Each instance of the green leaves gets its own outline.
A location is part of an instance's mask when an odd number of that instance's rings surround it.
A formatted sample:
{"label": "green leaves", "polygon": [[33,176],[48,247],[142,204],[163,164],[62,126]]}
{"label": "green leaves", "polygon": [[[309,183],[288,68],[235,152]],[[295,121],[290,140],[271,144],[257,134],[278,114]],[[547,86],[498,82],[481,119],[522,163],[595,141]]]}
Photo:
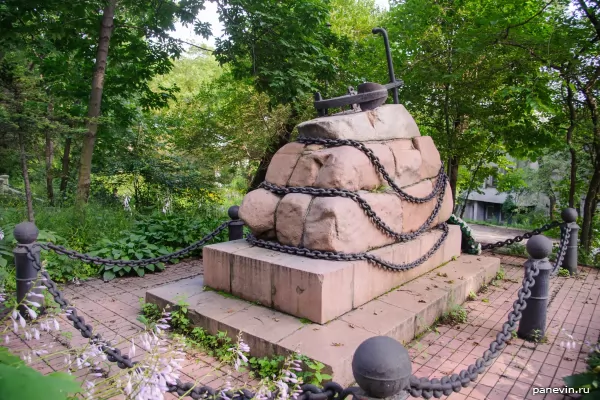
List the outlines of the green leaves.
{"label": "green leaves", "polygon": [[17,357],[9,353],[8,349],[4,347],[0,347],[0,397],[4,400],[37,399],[54,400],[66,400],[71,396],[81,391],[80,384],[75,381],[75,377],[62,373],[52,373],[47,375],[43,375],[34,369],[26,365]]}

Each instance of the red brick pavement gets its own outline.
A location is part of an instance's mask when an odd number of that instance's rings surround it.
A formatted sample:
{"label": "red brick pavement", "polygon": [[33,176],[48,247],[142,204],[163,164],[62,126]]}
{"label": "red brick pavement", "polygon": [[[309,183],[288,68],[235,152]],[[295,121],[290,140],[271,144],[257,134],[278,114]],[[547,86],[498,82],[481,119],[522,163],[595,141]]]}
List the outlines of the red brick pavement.
{"label": "red brick pavement", "polygon": [[[598,269],[581,268],[581,274],[575,278],[557,278],[552,280],[551,287],[552,300],[548,310],[548,342],[535,345],[515,338],[475,384],[449,396],[450,399],[563,399],[562,395],[533,395],[532,387],[562,387],[562,377],[585,370],[585,352],[566,351],[559,346],[560,341],[567,339],[560,329],[568,331],[578,340],[598,341],[600,329],[600,278]],[[408,345],[413,361],[413,373],[418,376],[439,377],[460,371],[481,356],[500,329],[521,285],[523,257],[501,256],[506,273],[505,279],[477,296],[476,300],[464,304],[469,313],[467,323],[452,327],[441,326]],[[124,278],[105,283],[97,278],[78,285],[70,284],[63,289],[64,295],[74,304],[89,323],[106,338],[123,343],[122,348],[127,349],[129,338],[142,330],[143,325],[136,320],[140,310],[139,298],[143,298],[147,289],[159,286],[202,273],[201,261],[191,261],[168,267],[164,272],[137,278]],[[217,360],[204,354],[190,351],[184,364],[182,381],[195,381],[219,388],[228,380],[235,386],[251,386],[257,383],[246,374],[237,373],[228,366],[220,365]],[[17,355],[42,345],[53,346],[51,352],[66,351],[67,346],[82,347],[86,342],[74,328],[63,322],[62,332],[71,332],[71,339],[68,333],[52,337],[42,337],[42,341],[27,342],[14,336],[8,345]],[[64,353],[55,357],[33,360],[33,366],[45,373],[64,369]],[[177,398],[171,394],[167,398]]]}

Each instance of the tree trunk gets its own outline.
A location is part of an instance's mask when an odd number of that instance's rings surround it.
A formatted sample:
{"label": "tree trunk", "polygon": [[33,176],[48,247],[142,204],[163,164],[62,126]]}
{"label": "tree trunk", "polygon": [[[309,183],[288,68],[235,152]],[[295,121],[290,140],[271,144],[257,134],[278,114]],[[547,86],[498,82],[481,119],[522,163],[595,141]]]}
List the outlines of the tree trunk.
{"label": "tree trunk", "polygon": [[581,245],[586,251],[590,250],[592,238],[592,222],[595,211],[594,207],[596,206],[597,202],[596,198],[600,187],[600,165],[596,165],[589,185],[584,204],[583,217],[583,221],[581,231]]}
{"label": "tree trunk", "polygon": [[550,216],[550,220],[553,221],[554,219],[554,209],[556,205],[556,196],[552,194],[549,196],[550,205],[549,203],[550,211],[549,209]]}
{"label": "tree trunk", "polygon": [[448,178],[449,176],[449,181],[451,189],[452,197],[455,205],[457,200],[456,198],[457,186],[459,167],[459,158],[455,156],[450,158],[449,173]]}
{"label": "tree trunk", "polygon": [[294,110],[293,110],[285,127],[285,132],[277,138],[277,142],[267,150],[261,159],[259,166],[251,182],[248,191],[249,192],[257,188],[265,180],[268,167],[273,157],[278,150],[289,142],[294,128],[296,124],[296,118],[298,117],[298,113]]}
{"label": "tree trunk", "polygon": [[93,77],[87,116],[86,125],[87,131],[84,137],[83,141],[79,172],[79,176],[77,190],[77,204],[87,203],[89,197],[91,178],[92,159],[99,122],[98,120],[101,114],[101,104],[107,61],[110,40],[114,25],[114,15],[117,0],[109,0],[103,12]]}
{"label": "tree trunk", "polygon": [[62,160],[62,166],[61,177],[60,190],[62,198],[64,199],[66,195],[66,191],[69,178],[70,159],[70,155],[72,139],[71,137],[66,138],[64,148]]}
{"label": "tree trunk", "polygon": [[593,142],[591,151],[594,153],[594,171],[588,189],[584,205],[581,239],[581,245],[586,251],[590,250],[593,235],[592,224],[595,211],[595,207],[597,203],[597,196],[600,189],[600,117],[598,114],[598,105],[590,82],[582,90],[585,97],[586,104],[590,112],[591,119],[593,126]]}
{"label": "tree trunk", "polygon": [[[46,182],[47,194],[48,200],[51,205],[54,205],[53,176],[52,167],[53,163],[54,145],[52,139],[50,130],[46,130],[45,139],[45,152]],[[53,105],[51,101],[48,105],[48,115],[50,119],[53,114]]]}
{"label": "tree trunk", "polygon": [[463,218],[469,196],[472,191],[475,178],[484,161],[487,154],[492,144],[491,140],[486,149],[482,154],[479,159],[477,164],[471,176],[471,179],[468,186],[465,198],[464,197],[464,202],[461,209],[460,216],[461,220]]}
{"label": "tree trunk", "polygon": [[569,148],[571,158],[570,163],[570,181],[568,203],[570,208],[575,206],[575,202],[577,171],[577,155],[572,143],[572,137],[576,122],[576,113],[574,105],[574,94],[569,79],[566,79],[567,93],[567,105],[569,109],[569,126],[567,130],[566,140]]}
{"label": "tree trunk", "polygon": [[46,182],[47,194],[48,200],[51,205],[54,205],[53,178],[52,173],[53,155],[54,149],[53,144],[50,132],[46,130],[45,162],[46,168]]}
{"label": "tree trunk", "polygon": [[23,135],[20,130],[18,136],[20,151],[20,155],[22,171],[24,181],[26,201],[27,211],[27,217],[29,222],[35,222],[34,217],[33,205],[33,201],[30,184],[28,171],[27,160],[27,156],[25,151],[25,147]]}

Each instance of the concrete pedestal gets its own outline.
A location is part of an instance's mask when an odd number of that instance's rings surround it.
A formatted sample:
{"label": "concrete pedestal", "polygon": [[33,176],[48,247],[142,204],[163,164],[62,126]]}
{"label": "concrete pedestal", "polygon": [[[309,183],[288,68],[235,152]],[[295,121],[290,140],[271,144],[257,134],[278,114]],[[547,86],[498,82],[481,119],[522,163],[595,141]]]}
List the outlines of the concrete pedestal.
{"label": "concrete pedestal", "polygon": [[[345,262],[318,260],[286,254],[251,246],[244,240],[228,242],[207,246],[203,249],[204,283],[210,288],[232,294],[237,297],[275,309],[300,318],[323,324],[348,312],[401,285],[422,275],[460,255],[461,235],[459,226],[449,226],[449,235],[438,251],[429,259],[418,267],[402,272],[387,271],[365,261]],[[410,242],[389,245],[370,252],[381,258],[399,264],[411,262],[427,252],[442,235],[442,230],[433,230]]]}

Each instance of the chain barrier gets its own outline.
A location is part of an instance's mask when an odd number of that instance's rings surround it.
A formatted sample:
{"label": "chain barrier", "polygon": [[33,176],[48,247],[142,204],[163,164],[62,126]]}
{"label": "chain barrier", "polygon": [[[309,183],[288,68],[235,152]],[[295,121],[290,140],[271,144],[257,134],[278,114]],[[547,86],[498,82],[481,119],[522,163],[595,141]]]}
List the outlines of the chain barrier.
{"label": "chain barrier", "polygon": [[198,241],[182,249],[172,253],[152,258],[136,260],[123,260],[107,259],[89,255],[70,250],[62,246],[51,243],[39,243],[40,247],[45,250],[51,250],[58,254],[67,256],[72,259],[80,260],[90,264],[114,266],[145,266],[151,264],[162,262],[167,262],[173,259],[181,258],[196,250],[215,238],[229,226],[229,220],[219,225],[215,230]]}
{"label": "chain barrier", "polygon": [[510,245],[521,242],[525,239],[529,239],[534,236],[559,226],[562,224],[558,221],[554,221],[549,223],[542,226],[541,228],[535,229],[533,231],[525,233],[522,235],[518,235],[513,238],[506,239],[506,240],[488,244],[482,245],[482,250],[487,250],[494,249]]}
{"label": "chain barrier", "polygon": [[[460,373],[438,379],[419,378],[414,375],[410,377],[410,384],[406,389],[412,397],[422,397],[426,399],[448,396],[453,392],[459,392],[462,387],[466,387],[478,378],[506,346],[522,317],[522,312],[527,306],[526,300],[531,297],[531,288],[535,283],[535,278],[539,273],[538,261],[533,260],[526,264],[525,276],[512,310],[495,340],[478,360]],[[76,309],[65,299],[62,293],[51,279],[47,271],[43,270],[39,261],[33,251],[33,246],[26,246],[28,258],[43,278],[42,282],[54,299],[67,314],[67,319],[72,322],[74,327],[79,330],[82,336],[89,339],[92,344],[97,345],[106,354],[109,361],[117,363],[118,368],[129,369],[134,368],[137,363],[124,354],[117,348],[112,347],[109,342],[104,341],[99,333],[94,334],[92,326],[86,323],[84,318],[78,314]],[[199,386],[191,382],[183,383],[179,380],[174,384],[168,384],[169,392],[198,399],[209,398],[223,400],[230,399],[249,400],[255,397],[254,393],[245,389],[224,393],[207,386]],[[302,391],[297,398],[301,400],[342,400],[351,395],[355,395],[360,388],[352,387],[344,389],[337,382],[326,383],[322,389],[313,385],[305,385],[301,386]],[[276,392],[269,399],[277,398]]]}
{"label": "chain barrier", "polygon": [[524,240],[540,234],[556,227],[561,226],[561,237],[559,243],[559,247],[556,260],[551,271],[551,276],[556,275],[564,260],[569,242],[572,228],[568,224],[564,224],[557,221],[554,221],[542,226],[542,227],[515,237],[507,239],[503,241],[499,241],[495,243],[487,244],[481,246],[482,250],[487,250],[494,249],[518,243]]}
{"label": "chain barrier", "polygon": [[[35,269],[42,277],[42,284],[46,287],[56,303],[66,312],[68,319],[84,338],[89,339],[91,344],[97,346],[106,354],[108,361],[116,363],[120,369],[132,369],[139,363],[130,359],[128,355],[122,353],[120,349],[111,346],[109,342],[104,340],[99,333],[94,333],[93,327],[85,321],[84,317],[79,315],[77,311],[64,296],[50,276],[47,271],[43,270],[41,263],[34,253],[34,247],[44,248],[44,244],[35,244],[34,246],[20,245],[27,250],[27,257]],[[182,382],[178,379],[175,384],[166,383],[170,393],[175,393],[179,396],[188,396],[195,399],[232,400],[250,400],[255,398],[255,393],[245,389],[226,392],[214,389],[206,385],[200,386],[192,382]],[[342,400],[355,393],[360,388],[352,387],[345,389],[340,385],[334,382],[326,383],[323,388],[308,384],[301,387],[302,393],[296,398],[300,400]],[[278,397],[278,392],[274,392],[269,399],[273,400]]]}
{"label": "chain barrier", "polygon": [[453,392],[459,392],[461,388],[466,387],[477,379],[478,375],[483,373],[485,370],[501,352],[506,346],[508,341],[512,338],[512,332],[516,331],[517,327],[517,323],[522,317],[522,311],[526,308],[527,304],[526,300],[531,297],[531,287],[535,285],[535,278],[539,273],[538,260],[533,260],[526,264],[525,276],[521,287],[518,292],[518,298],[514,303],[507,320],[503,325],[502,330],[496,335],[496,340],[492,342],[481,358],[477,359],[475,363],[470,365],[459,373],[437,379],[420,378],[413,376],[410,377],[410,386],[408,390],[412,397],[422,397],[426,399],[448,396]]}
{"label": "chain barrier", "polygon": [[[27,248],[27,257],[42,277],[42,282],[57,303],[67,314],[67,318],[81,334],[105,353],[109,361],[114,362],[122,369],[133,369],[137,363],[102,339],[68,301],[41,265],[33,250],[35,246],[90,263],[121,266],[141,266],[158,262],[163,262],[189,254],[217,236],[228,226],[229,222],[224,222],[217,229],[194,244],[173,253],[150,259],[134,260],[113,260],[82,254],[51,243],[38,243],[33,246],[18,245]],[[460,390],[476,380],[502,351],[514,332],[531,295],[531,289],[539,272],[538,261],[533,260],[526,264],[525,276],[512,310],[502,328],[481,358],[458,373],[438,379],[419,378],[413,375],[406,389],[412,397],[439,398]],[[441,237],[425,255],[410,263],[398,265],[390,263],[370,253],[347,253],[319,251],[285,245],[259,239],[250,234],[246,238],[251,244],[268,249],[311,258],[338,261],[366,260],[388,269],[399,271],[410,269],[424,262],[437,251],[448,235],[448,225],[444,223],[437,226],[442,231]],[[437,195],[438,199],[433,213],[413,238],[421,234],[436,217],[444,195],[447,177],[440,171],[434,190],[425,198],[417,198],[402,191],[393,181],[372,151],[361,143],[350,140],[308,139],[304,138],[297,141],[307,144],[323,144],[327,146],[351,145],[364,152],[378,171],[401,198],[414,203],[423,203],[431,200]],[[409,236],[396,233],[383,222],[357,193],[345,190],[309,188],[283,188],[265,182],[263,187],[277,194],[302,193],[318,196],[342,196],[356,201],[375,224],[382,230],[398,240],[407,241]],[[169,392],[195,399],[248,400],[255,398],[255,393],[245,389],[225,392],[206,386],[199,386],[191,382],[183,383],[177,379],[176,384],[168,384]],[[356,387],[345,388],[334,382],[329,382],[322,388],[312,385],[303,385],[297,400],[343,400],[349,396],[355,396],[360,389]],[[482,246],[485,250],[505,246],[527,239],[560,225],[557,221],[506,241]],[[562,263],[570,236],[570,228],[565,228],[554,270]],[[277,390],[268,399],[278,398]]]}

